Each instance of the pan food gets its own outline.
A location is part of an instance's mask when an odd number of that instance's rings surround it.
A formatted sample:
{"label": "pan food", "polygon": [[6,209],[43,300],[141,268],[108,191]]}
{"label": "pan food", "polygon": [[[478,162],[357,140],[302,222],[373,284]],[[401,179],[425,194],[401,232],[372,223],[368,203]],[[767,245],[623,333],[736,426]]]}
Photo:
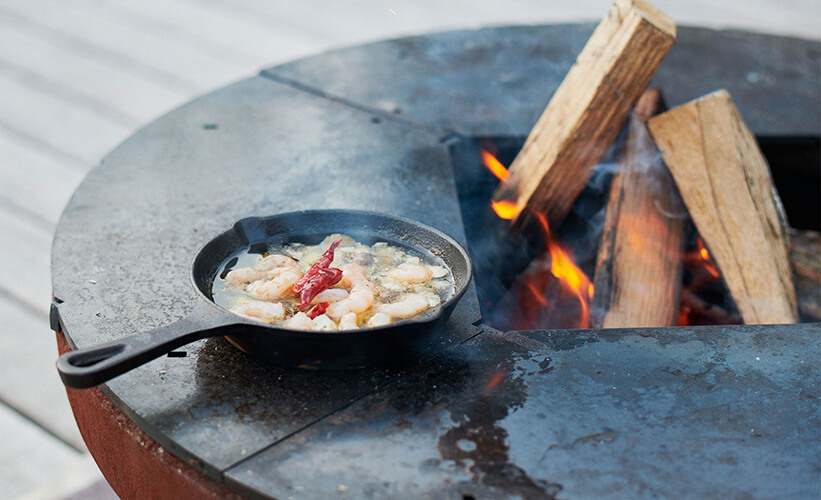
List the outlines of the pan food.
{"label": "pan food", "polygon": [[222,270],[212,289],[214,302],[234,313],[266,323],[296,329],[331,331],[384,326],[403,319],[422,318],[454,294],[453,276],[446,267],[403,248],[381,241],[370,245],[359,242],[351,237],[337,233],[328,236],[318,245],[292,243],[268,249],[262,254],[243,252],[230,261],[233,265]]}
{"label": "pan food", "polygon": [[[307,369],[340,370],[395,363],[432,353],[447,320],[473,277],[469,256],[462,246],[443,232],[408,219],[378,213],[346,210],[316,210],[244,219],[206,244],[195,254],[190,270],[195,295],[190,314],[177,322],[141,333],[124,332],[122,339],[67,353],[58,359],[57,368],[65,385],[76,388],[92,387],[191,342],[207,337],[225,336],[231,344],[249,355],[273,363]],[[333,295],[366,295],[364,287],[374,295],[374,302],[366,309],[351,303],[334,306]],[[284,280],[288,283],[265,284],[286,273],[288,266],[296,270]],[[266,275],[252,280],[254,270]],[[285,297],[275,297],[279,290],[287,292]],[[428,302],[422,310],[421,296]],[[304,319],[310,315],[310,330]]]}

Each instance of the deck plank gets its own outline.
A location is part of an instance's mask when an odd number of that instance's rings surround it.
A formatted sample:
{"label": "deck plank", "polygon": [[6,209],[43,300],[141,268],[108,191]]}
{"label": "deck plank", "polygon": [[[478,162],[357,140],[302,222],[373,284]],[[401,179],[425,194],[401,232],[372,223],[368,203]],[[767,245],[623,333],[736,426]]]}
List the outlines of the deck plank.
{"label": "deck plank", "polygon": [[55,93],[61,92],[60,86],[119,111],[130,119],[133,128],[183,103],[190,97],[188,93],[173,90],[146,77],[139,71],[110,65],[91,56],[87,52],[75,50],[63,44],[56,44],[35,34],[20,25],[4,25],[0,32],[0,47],[11,48],[15,50],[0,50],[0,65],[4,64],[27,70],[48,84]]}
{"label": "deck plank", "polygon": [[72,464],[83,459],[83,455],[65,444],[55,439],[49,434],[4,405],[0,405],[0,441],[3,445],[0,455],[0,496],[11,499],[23,494],[30,490],[51,482],[64,470]]}
{"label": "deck plank", "polygon": [[50,233],[30,224],[15,214],[7,211],[4,207],[0,207],[0,232],[3,236],[0,240],[0,293],[11,297],[44,316],[48,313],[51,296],[50,270],[50,246],[52,237]]}
{"label": "deck plank", "polygon": [[192,91],[199,92],[225,84],[246,74],[246,67],[236,61],[223,59],[166,41],[162,38],[145,32],[121,19],[111,20],[97,14],[93,7],[82,8],[70,2],[52,2],[48,0],[37,2],[15,2],[3,5],[3,11],[12,13],[29,23],[44,26],[55,32],[76,37],[90,44],[105,48],[159,70],[175,76],[179,80],[188,82]]}
{"label": "deck plank", "polygon": [[178,0],[174,2],[159,0],[143,0],[138,4],[123,0],[111,0],[104,2],[86,0],[78,5],[94,4],[97,13],[108,18],[120,18],[132,23],[141,30],[173,43],[226,60],[234,60],[248,68],[262,68],[279,54],[309,54],[322,47],[313,37],[266,23],[259,23],[248,17],[214,8],[200,1]]}
{"label": "deck plank", "polygon": [[47,318],[44,314],[37,315],[0,296],[0,315],[4,322],[0,334],[0,380],[5,381],[0,386],[0,401],[13,408],[76,449],[83,450],[85,446],[77,428],[62,384],[54,364],[57,357],[57,350],[54,334],[50,330]]}
{"label": "deck plank", "polygon": [[0,185],[0,199],[4,199],[39,217],[49,225],[49,231],[53,231],[61,213],[73,192],[82,180],[87,170],[68,165],[44,153],[36,148],[29,147],[17,141],[0,131],[0,158],[4,158],[0,165],[0,177],[3,181]]}
{"label": "deck plank", "polygon": [[239,0],[230,4],[217,0],[186,0],[191,3],[244,23],[276,30],[285,36],[301,41],[317,43],[317,50],[333,45],[343,43],[356,33],[368,32],[374,29],[371,18],[358,11],[353,11],[344,3],[311,0],[300,2],[260,0]]}
{"label": "deck plank", "polygon": [[[176,72],[170,72],[124,54],[110,48],[104,43],[100,44],[89,40],[81,35],[82,29],[77,33],[50,25],[55,23],[43,22],[35,17],[26,16],[9,9],[12,4],[7,4],[0,3],[0,26],[6,27],[14,25],[18,25],[29,31],[34,35],[55,45],[63,46],[71,50],[86,54],[116,68],[138,72],[144,77],[172,89],[187,92],[195,92],[200,90],[200,85],[188,78],[179,76]],[[42,9],[46,7],[37,1],[33,5],[37,5]]]}
{"label": "deck plank", "polygon": [[116,122],[91,110],[53,94],[34,89],[0,75],[0,124],[41,140],[59,150],[81,159],[85,163],[91,165],[97,164],[104,155],[133,132],[133,128]]}

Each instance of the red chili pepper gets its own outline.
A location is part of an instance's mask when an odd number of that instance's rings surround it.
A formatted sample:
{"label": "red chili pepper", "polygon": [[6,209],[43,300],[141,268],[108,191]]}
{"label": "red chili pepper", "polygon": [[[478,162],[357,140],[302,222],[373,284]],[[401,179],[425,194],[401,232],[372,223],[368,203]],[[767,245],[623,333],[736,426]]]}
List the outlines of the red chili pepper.
{"label": "red chili pepper", "polygon": [[321,302],[317,304],[309,311],[305,314],[311,319],[313,319],[320,315],[325,313],[329,305],[329,302]]}
{"label": "red chili pepper", "polygon": [[294,293],[300,296],[301,302],[297,307],[299,309],[304,309],[310,306],[310,303],[317,294],[340,281],[342,277],[342,270],[328,267],[334,258],[334,251],[341,241],[341,239],[332,243],[328,249],[317,261],[297,282],[293,288]]}
{"label": "red chili pepper", "polygon": [[303,283],[299,294],[301,302],[296,308],[303,309],[310,307],[311,302],[320,292],[337,283],[342,279],[342,270],[334,268],[325,268],[317,270]]}

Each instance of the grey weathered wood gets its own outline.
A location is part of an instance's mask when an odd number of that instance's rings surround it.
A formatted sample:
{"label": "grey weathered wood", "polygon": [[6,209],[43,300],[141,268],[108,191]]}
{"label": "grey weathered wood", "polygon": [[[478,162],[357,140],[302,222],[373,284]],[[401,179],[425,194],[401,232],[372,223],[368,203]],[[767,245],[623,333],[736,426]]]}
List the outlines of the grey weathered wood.
{"label": "grey weathered wood", "polygon": [[11,24],[23,27],[42,39],[54,44],[64,46],[78,52],[83,52],[106,63],[118,68],[127,68],[134,71],[138,71],[146,77],[174,89],[189,92],[193,92],[200,89],[199,85],[190,79],[172,72],[166,71],[153,65],[117,51],[105,44],[89,40],[82,35],[82,28],[74,30],[66,30],[42,21],[34,17],[7,9],[10,4],[0,4],[0,24],[7,26]]}
{"label": "grey weathered wood", "polygon": [[51,231],[56,223],[63,208],[85,174],[85,170],[70,166],[36,149],[22,144],[0,131],[0,156],[3,160],[0,164],[0,176],[3,180],[0,184],[0,199],[4,199],[36,215],[49,224]]}
{"label": "grey weathered wood", "polygon": [[35,314],[0,295],[0,315],[3,319],[3,325],[0,329],[0,381],[0,401],[12,407],[60,439],[81,451],[85,446],[77,428],[62,385],[54,365],[57,355],[57,350],[54,335],[51,331],[45,314]]}
{"label": "grey weathered wood", "polygon": [[72,463],[82,459],[82,455],[67,445],[55,439],[19,414],[0,403],[0,441],[2,445],[0,455],[0,495],[4,498],[15,498],[40,485],[50,482],[61,471],[66,469]]}
{"label": "grey weathered wood", "polygon": [[97,15],[92,8],[81,9],[68,2],[52,2],[48,0],[42,0],[43,4],[22,2],[14,2],[5,8],[58,32],[71,34],[94,44],[108,48],[171,74],[179,76],[194,83],[196,87],[206,89],[216,85],[221,85],[246,74],[244,66],[232,60],[223,59],[166,41],[161,38],[148,34],[122,19],[110,19]]}
{"label": "grey weathered wood", "polygon": [[[198,0],[168,2],[160,0],[146,0],[138,4],[121,0],[102,3],[86,0],[78,6],[92,8],[96,14],[109,19],[117,19],[128,22],[147,34],[223,60],[232,60],[249,68],[261,67],[280,57],[292,58],[296,55],[309,54],[321,49],[324,45],[313,33],[281,27],[281,23],[261,22],[259,16],[236,8],[235,4],[209,4]],[[267,11],[273,11],[275,6],[269,5]]]}
{"label": "grey weathered wood", "polygon": [[28,491],[16,500],[118,500],[119,498],[107,483],[90,454],[85,454],[79,459],[73,461],[60,469],[60,473],[52,480]]}
{"label": "grey weathered wood", "polygon": [[[291,2],[284,1],[272,2],[265,0],[240,0],[234,5],[212,0],[202,2],[212,9],[218,9],[224,15],[247,19],[250,23],[254,17],[275,28],[300,37],[322,42],[326,46],[337,46],[383,35],[386,31],[396,33],[396,26],[390,27],[384,25],[393,20],[388,10],[391,6],[385,3],[377,7],[373,4],[368,8],[356,8],[345,2],[325,2],[321,1]],[[375,14],[376,8],[381,15]]]}
{"label": "grey weathered wood", "polygon": [[35,137],[62,151],[79,158],[89,165],[96,164],[103,155],[127,137],[133,128],[122,125],[85,108],[14,81],[0,76],[0,123],[14,129]]}
{"label": "grey weathered wood", "polygon": [[43,315],[47,314],[51,295],[49,266],[50,262],[49,248],[51,240],[51,234],[26,222],[16,215],[0,207],[0,279],[0,294],[11,295],[34,311],[41,311]]}
{"label": "grey weathered wood", "polygon": [[103,62],[84,51],[80,51],[63,44],[52,43],[19,25],[7,24],[0,29],[0,47],[15,47],[15,50],[0,50],[0,61],[24,68],[52,82],[56,82],[67,89],[89,96],[102,103],[127,115],[136,121],[132,127],[149,120],[161,113],[183,103],[189,97],[187,93],[179,92],[157,83],[133,68],[123,68]]}

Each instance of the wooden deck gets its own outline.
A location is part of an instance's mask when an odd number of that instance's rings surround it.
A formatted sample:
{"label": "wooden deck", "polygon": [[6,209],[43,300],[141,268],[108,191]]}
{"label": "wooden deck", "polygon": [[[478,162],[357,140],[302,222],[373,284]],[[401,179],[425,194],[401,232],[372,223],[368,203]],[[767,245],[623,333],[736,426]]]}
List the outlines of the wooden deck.
{"label": "wooden deck", "polygon": [[[234,0],[127,1],[123,0],[1,0],[0,7],[0,187],[0,346],[0,498],[64,498],[88,487],[78,498],[98,498],[106,494],[77,430],[53,364],[57,349],[46,319],[51,289],[49,267],[51,237],[63,208],[82,178],[103,156],[142,125],[198,95],[257,72],[263,67],[339,47],[386,38],[441,30],[511,24],[537,24],[597,20],[607,12],[611,0],[508,0],[503,7],[497,2],[415,0],[410,2]],[[821,1],[807,0],[764,1],[658,0],[654,3],[680,24],[735,28],[821,39]]]}

